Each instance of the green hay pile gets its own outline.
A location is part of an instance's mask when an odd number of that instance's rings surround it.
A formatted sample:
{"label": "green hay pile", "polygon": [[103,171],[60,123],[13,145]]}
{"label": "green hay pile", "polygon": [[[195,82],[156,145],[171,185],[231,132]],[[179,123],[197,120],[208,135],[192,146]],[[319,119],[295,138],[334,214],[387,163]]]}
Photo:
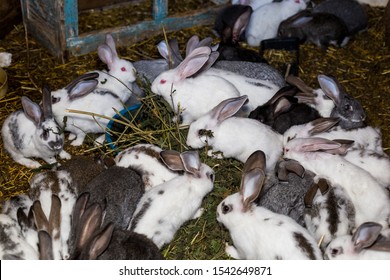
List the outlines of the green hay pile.
{"label": "green hay pile", "polygon": [[[390,93],[390,50],[384,46],[383,37],[384,30],[382,19],[384,10],[379,8],[373,9],[369,8],[369,26],[368,30],[356,35],[344,49],[330,48],[325,52],[312,45],[301,46],[300,67],[300,77],[312,87],[319,87],[315,77],[321,73],[336,76],[346,90],[361,102],[368,115],[368,124],[382,128],[383,144],[389,155],[390,135],[389,97]],[[0,101],[0,124],[13,111],[21,108],[20,97],[25,95],[38,102],[41,98],[41,88],[43,83],[48,83],[54,90],[63,87],[79,75],[94,69],[104,69],[105,65],[100,62],[96,53],[70,58],[66,64],[60,64],[42,47],[29,36],[27,42],[23,26],[19,24],[0,44],[0,50],[13,53],[13,64],[6,70],[9,77],[9,90],[5,98]],[[200,151],[201,159],[215,170],[216,178],[214,190],[205,198],[203,205],[205,209],[204,214],[198,219],[189,222],[180,229],[171,243],[162,249],[166,259],[223,259],[228,258],[224,251],[226,242],[230,242],[229,232],[216,222],[216,207],[223,198],[237,190],[240,182],[242,163],[231,159],[219,160],[206,157],[206,148]],[[173,113],[164,101],[150,93],[150,87],[146,86],[150,94],[144,99],[139,120],[128,125],[132,134],[122,135],[116,143],[120,150],[132,145],[146,142],[157,145],[165,149],[186,150],[185,141],[187,133],[186,128],[179,128],[178,124],[172,121]],[[7,155],[0,141],[0,199],[7,199],[15,195],[26,192],[29,186],[28,181],[35,172],[17,164]],[[163,39],[163,34],[130,46],[118,48],[118,52],[120,56],[133,61],[148,58],[160,58],[154,44]],[[207,36],[214,37],[210,26],[203,26],[166,34],[171,38],[176,37],[182,50],[190,36],[196,34],[203,38]],[[72,154],[115,154],[108,146],[95,148],[93,144],[94,135],[90,135],[83,146],[78,148],[71,147],[67,140],[65,149]],[[278,51],[267,51],[265,55],[270,64],[283,71],[290,60],[289,54]],[[97,29],[93,21],[89,21],[80,15],[80,28],[85,31]],[[96,18],[95,22],[101,22],[101,17],[97,15],[88,15]],[[113,14],[110,19],[120,18]],[[139,15],[141,8],[136,10]]]}

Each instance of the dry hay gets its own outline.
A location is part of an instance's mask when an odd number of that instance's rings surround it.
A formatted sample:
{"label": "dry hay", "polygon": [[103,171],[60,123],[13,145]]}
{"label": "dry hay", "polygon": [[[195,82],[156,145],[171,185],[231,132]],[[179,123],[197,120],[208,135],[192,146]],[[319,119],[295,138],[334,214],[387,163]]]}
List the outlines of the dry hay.
{"label": "dry hay", "polygon": [[[323,51],[312,45],[301,46],[300,59],[300,78],[313,87],[319,87],[315,77],[322,72],[337,77],[346,90],[360,101],[367,112],[369,124],[381,128],[383,133],[383,142],[385,149],[389,153],[390,141],[389,90],[390,82],[390,54],[383,42],[383,26],[382,17],[384,9],[369,9],[369,29],[357,35],[343,50],[330,47],[327,51]],[[42,84],[47,83],[54,89],[61,88],[79,75],[94,69],[104,69],[105,65],[99,61],[96,53],[71,58],[66,64],[60,64],[43,48],[29,37],[27,45],[23,25],[18,25],[0,44],[0,50],[13,53],[13,64],[6,70],[9,77],[9,90],[5,98],[0,101],[0,125],[13,110],[21,108],[20,97],[25,95],[36,101],[40,101]],[[217,160],[206,157],[206,149],[201,149],[201,158],[216,171],[215,189],[206,198],[203,205],[205,211],[202,217],[188,223],[179,230],[173,242],[163,249],[164,256],[169,259],[223,259],[227,257],[224,252],[225,242],[230,240],[227,231],[217,224],[215,217],[216,206],[225,197],[238,189],[242,164],[235,160]],[[150,95],[143,103],[142,116],[136,126],[128,128],[133,131],[138,129],[139,133],[126,135],[126,141],[117,145],[122,149],[127,145],[132,145],[141,142],[147,142],[158,145],[165,149],[170,148],[182,151],[186,149],[185,144],[186,129],[178,129],[178,124],[172,121],[172,113],[162,100]],[[28,189],[28,181],[35,172],[13,162],[0,144],[0,198],[5,199],[24,192]],[[132,61],[140,59],[159,57],[154,44],[164,37],[160,35],[130,46],[118,48],[119,55]],[[207,36],[214,37],[210,27],[199,27],[171,33],[167,36],[177,38],[181,47],[184,48],[186,40],[195,33],[203,38]],[[114,152],[107,147],[95,148],[92,140],[96,136],[92,135],[81,148],[73,148],[67,143],[65,149],[73,154],[92,154],[101,153],[108,154]],[[291,59],[290,55],[281,51],[267,51],[265,55],[270,64],[282,70]],[[97,29],[93,22],[83,23],[84,30]],[[136,13],[142,14],[142,9],[136,9]],[[101,22],[101,16],[97,16],[96,22]],[[110,18],[118,18],[114,14]]]}

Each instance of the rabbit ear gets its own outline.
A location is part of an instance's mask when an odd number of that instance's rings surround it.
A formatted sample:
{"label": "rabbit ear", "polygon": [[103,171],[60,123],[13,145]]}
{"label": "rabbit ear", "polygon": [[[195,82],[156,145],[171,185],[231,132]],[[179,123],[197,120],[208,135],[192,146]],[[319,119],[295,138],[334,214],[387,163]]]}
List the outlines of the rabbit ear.
{"label": "rabbit ear", "polygon": [[52,260],[54,259],[53,250],[52,238],[49,233],[43,230],[41,230],[38,232],[39,252],[39,259],[42,260]]}
{"label": "rabbit ear", "polygon": [[331,186],[330,186],[328,181],[326,179],[322,178],[320,178],[317,184],[319,189],[320,189],[321,194],[324,195],[330,190]]}
{"label": "rabbit ear", "polygon": [[113,37],[111,34],[106,34],[105,39],[106,39],[106,43],[109,47],[110,48],[112,53],[114,57],[114,59],[119,57],[118,56],[116,49],[116,45]]}
{"label": "rabbit ear", "polygon": [[219,56],[219,52],[215,51],[212,51],[210,54],[209,59],[207,61],[196,74],[198,74],[197,75],[206,71],[211,68],[211,67],[218,58]]}
{"label": "rabbit ear", "polygon": [[244,207],[244,211],[248,210],[250,205],[259,195],[263,185],[265,178],[265,174],[264,170],[266,165],[266,161],[264,152],[260,150],[257,150],[250,155],[246,161],[244,165],[240,188],[240,193],[242,198],[242,202]]}
{"label": "rabbit ear", "polygon": [[353,140],[345,139],[333,139],[332,141],[339,143],[341,146],[335,150],[329,150],[325,151],[328,153],[335,154],[341,154],[341,155],[345,154],[350,147],[354,144],[354,142]]}
{"label": "rabbit ear", "polygon": [[244,176],[248,171],[257,168],[261,170],[265,170],[266,164],[266,158],[264,152],[260,150],[256,150],[258,151],[253,152],[248,158],[245,163],[242,172]]}
{"label": "rabbit ear", "polygon": [[44,85],[42,91],[42,96],[43,94],[42,101],[42,106],[43,116],[45,119],[49,119],[53,118],[52,108],[51,95],[51,90],[49,86],[48,85]]}
{"label": "rabbit ear", "polygon": [[87,247],[87,253],[86,251],[87,259],[92,260],[94,260],[105,251],[109,244],[111,240],[114,228],[114,224],[110,222],[103,231],[93,237],[90,243]]}
{"label": "rabbit ear", "polygon": [[333,101],[336,105],[340,104],[341,98],[341,92],[340,87],[336,79],[323,75],[318,75],[318,81],[320,85],[321,88],[328,97],[333,100]]}
{"label": "rabbit ear", "polygon": [[215,122],[219,123],[232,116],[236,114],[248,100],[248,97],[245,95],[239,97],[226,99],[220,103],[210,111],[211,116],[212,120],[217,121]]}
{"label": "rabbit ear", "polygon": [[175,67],[180,64],[183,60],[182,56],[181,55],[177,39],[175,38],[168,40],[168,44],[171,51],[173,63],[174,67]]}
{"label": "rabbit ear", "polygon": [[298,161],[294,160],[289,159],[291,160],[284,160],[278,164],[277,169],[277,176],[279,180],[283,181],[287,181],[288,179],[288,175],[291,171],[302,178],[304,177],[305,171],[304,167],[303,167]]}
{"label": "rabbit ear", "polygon": [[335,126],[340,120],[339,118],[319,118],[315,120],[310,123],[314,126],[313,127],[310,131],[309,129],[309,135],[312,136],[324,132],[329,131],[329,129]]}
{"label": "rabbit ear", "polygon": [[239,40],[241,35],[245,30],[249,22],[251,15],[253,11],[251,7],[249,6],[247,7],[245,7],[245,8],[240,16],[238,16],[233,26],[232,33],[232,41],[233,43],[237,43]]}
{"label": "rabbit ear", "polygon": [[101,61],[107,65],[109,69],[111,69],[115,59],[115,56],[110,47],[106,44],[101,44],[103,45],[99,45],[97,52],[98,52],[98,55],[101,60]]}
{"label": "rabbit ear", "polygon": [[298,77],[293,75],[289,75],[286,79],[286,82],[297,87],[299,89],[305,93],[313,93],[314,89],[305,84],[305,82],[301,79]]}
{"label": "rabbit ear", "polygon": [[296,27],[298,28],[303,26],[309,22],[313,20],[313,16],[301,16],[299,17],[292,22],[291,25],[292,27]]}
{"label": "rabbit ear", "polygon": [[74,206],[72,213],[72,225],[73,229],[76,229],[80,224],[81,217],[82,217],[85,211],[90,195],[88,192],[83,192],[85,193],[80,194],[77,199]]}
{"label": "rabbit ear", "polygon": [[49,229],[48,231],[50,235],[51,235],[53,239],[58,239],[59,237],[60,232],[61,214],[61,202],[60,198],[56,195],[52,194],[51,206],[48,223],[49,221]]}
{"label": "rabbit ear", "polygon": [[210,47],[199,47],[201,48],[197,48],[188,55],[179,65],[176,69],[177,69],[177,74],[179,79],[182,80],[198,72],[208,60],[210,55],[211,51]]}
{"label": "rabbit ear", "polygon": [[38,231],[42,230],[48,232],[49,230],[49,222],[42,208],[41,203],[39,200],[35,200],[32,206],[32,212],[33,210],[35,224]]}
{"label": "rabbit ear", "polygon": [[265,175],[264,171],[259,169],[260,168],[254,168],[256,169],[252,169],[244,174],[241,183],[240,189],[240,193],[242,200],[244,212],[248,210],[252,202],[257,198],[260,193],[263,186],[263,184],[265,180]]}
{"label": "rabbit ear", "polygon": [[78,98],[82,97],[90,93],[94,90],[95,90],[98,84],[98,81],[95,79],[91,79],[93,80],[88,80],[82,81],[76,84],[69,92],[69,98],[70,100],[74,100]]}
{"label": "rabbit ear", "polygon": [[341,147],[341,144],[334,141],[323,138],[307,138],[307,139],[306,143],[301,146],[301,151],[306,152],[315,152],[320,151],[335,150]]}
{"label": "rabbit ear", "polygon": [[286,112],[289,111],[292,105],[290,101],[284,97],[281,97],[274,105],[273,107],[274,115],[277,116]]}
{"label": "rabbit ear", "polygon": [[93,80],[98,78],[99,77],[99,73],[97,72],[91,72],[89,73],[88,73],[81,75],[72,81],[66,86],[65,85],[65,89],[69,92],[79,83],[83,81]]}
{"label": "rabbit ear", "polygon": [[187,42],[186,47],[186,57],[187,57],[195,50],[199,43],[199,37],[197,35],[193,35]]}
{"label": "rabbit ear", "polygon": [[383,226],[378,223],[372,222],[365,222],[359,226],[354,234],[353,233],[352,240],[353,244],[356,252],[360,252],[363,249],[371,246],[377,239],[380,234],[382,227]]}
{"label": "rabbit ear", "polygon": [[265,103],[268,104],[275,104],[281,97],[288,96],[295,96],[298,92],[298,88],[294,86],[285,86],[281,88],[273,95],[274,96]]}
{"label": "rabbit ear", "polygon": [[313,183],[309,188],[306,193],[304,197],[304,204],[306,208],[312,208],[313,201],[318,189],[318,185],[317,183]]}
{"label": "rabbit ear", "polygon": [[76,248],[81,251],[89,242],[96,232],[100,227],[102,223],[103,215],[101,207],[98,203],[94,203],[85,210],[81,218],[80,223],[77,230],[76,237]]}
{"label": "rabbit ear", "polygon": [[200,159],[199,154],[197,151],[186,151],[182,153],[181,152],[180,156],[183,163],[184,169],[187,172],[191,174],[196,175],[199,177],[200,177],[199,171],[200,169],[201,163]]}
{"label": "rabbit ear", "polygon": [[160,152],[160,157],[161,159],[168,168],[174,171],[182,171],[184,170],[184,166],[179,152],[172,150],[164,150]]}
{"label": "rabbit ear", "polygon": [[41,123],[43,119],[43,115],[41,109],[39,105],[31,101],[28,97],[24,96],[22,96],[21,101],[23,109],[27,117],[32,121],[33,121],[36,126],[37,126]]}

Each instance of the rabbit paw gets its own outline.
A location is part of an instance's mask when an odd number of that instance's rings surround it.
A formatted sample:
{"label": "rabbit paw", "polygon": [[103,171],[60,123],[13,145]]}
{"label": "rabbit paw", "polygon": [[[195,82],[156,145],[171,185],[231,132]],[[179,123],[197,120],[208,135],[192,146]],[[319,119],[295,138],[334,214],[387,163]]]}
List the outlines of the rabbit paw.
{"label": "rabbit paw", "polygon": [[230,245],[227,242],[226,245],[225,250],[226,254],[235,259],[240,259],[240,258],[239,254],[237,250],[234,246]]}
{"label": "rabbit paw", "polygon": [[67,160],[71,159],[71,155],[67,152],[64,150],[62,150],[59,154],[60,158],[63,159],[67,159]]}
{"label": "rabbit paw", "polygon": [[70,133],[68,136],[68,140],[72,141],[72,140],[76,139],[76,134]]}
{"label": "rabbit paw", "polygon": [[211,149],[212,150],[208,150],[207,153],[208,156],[216,159],[223,159],[223,156],[221,152],[218,152]]}
{"label": "rabbit paw", "polygon": [[192,219],[196,219],[200,217],[203,213],[204,212],[204,208],[199,208],[194,215]]}
{"label": "rabbit paw", "polygon": [[86,135],[84,134],[81,134],[77,135],[76,139],[71,142],[71,145],[74,146],[81,146],[83,143]]}
{"label": "rabbit paw", "polygon": [[102,135],[95,139],[94,145],[95,147],[102,146],[104,144],[105,138],[105,134]]}

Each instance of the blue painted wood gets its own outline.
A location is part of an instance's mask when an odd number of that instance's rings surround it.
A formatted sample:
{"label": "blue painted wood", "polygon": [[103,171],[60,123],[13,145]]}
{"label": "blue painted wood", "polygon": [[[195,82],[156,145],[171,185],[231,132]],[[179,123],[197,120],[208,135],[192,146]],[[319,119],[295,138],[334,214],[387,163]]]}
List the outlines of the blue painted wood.
{"label": "blue painted wood", "polygon": [[58,0],[54,1],[40,0],[21,0],[22,7],[23,19],[29,33],[43,45],[55,56],[64,61],[65,54],[75,55],[75,56],[89,53],[96,50],[99,44],[105,41],[105,33],[111,33],[115,39],[118,46],[131,44],[157,34],[162,34],[162,25],[168,33],[169,32],[201,25],[212,24],[218,11],[223,5],[216,6],[212,8],[196,11],[193,13],[176,17],[168,17],[168,0],[153,0],[152,21],[145,21],[134,25],[105,29],[88,33],[79,34],[78,25],[78,4],[77,0]]}
{"label": "blue painted wood", "polygon": [[156,22],[160,22],[165,18],[167,17],[168,13],[168,0],[153,0],[153,18]]}
{"label": "blue painted wood", "polygon": [[75,56],[85,54],[91,52],[96,51],[98,45],[104,42],[106,33],[111,33],[116,41],[118,46],[131,44],[158,34],[162,34],[162,24],[167,32],[176,31],[181,29],[188,28],[195,26],[200,26],[213,23],[217,12],[220,8],[216,7],[211,9],[203,10],[198,11],[196,14],[186,15],[179,17],[168,17],[161,20],[161,22],[153,21],[145,21],[138,24],[100,30],[99,33],[90,33],[80,34],[80,36],[68,39],[67,43],[67,47],[70,53]]}
{"label": "blue painted wood", "polygon": [[78,26],[78,1],[76,0],[64,0],[64,18],[65,34],[65,38],[66,40],[73,37],[77,37],[79,35]]}

